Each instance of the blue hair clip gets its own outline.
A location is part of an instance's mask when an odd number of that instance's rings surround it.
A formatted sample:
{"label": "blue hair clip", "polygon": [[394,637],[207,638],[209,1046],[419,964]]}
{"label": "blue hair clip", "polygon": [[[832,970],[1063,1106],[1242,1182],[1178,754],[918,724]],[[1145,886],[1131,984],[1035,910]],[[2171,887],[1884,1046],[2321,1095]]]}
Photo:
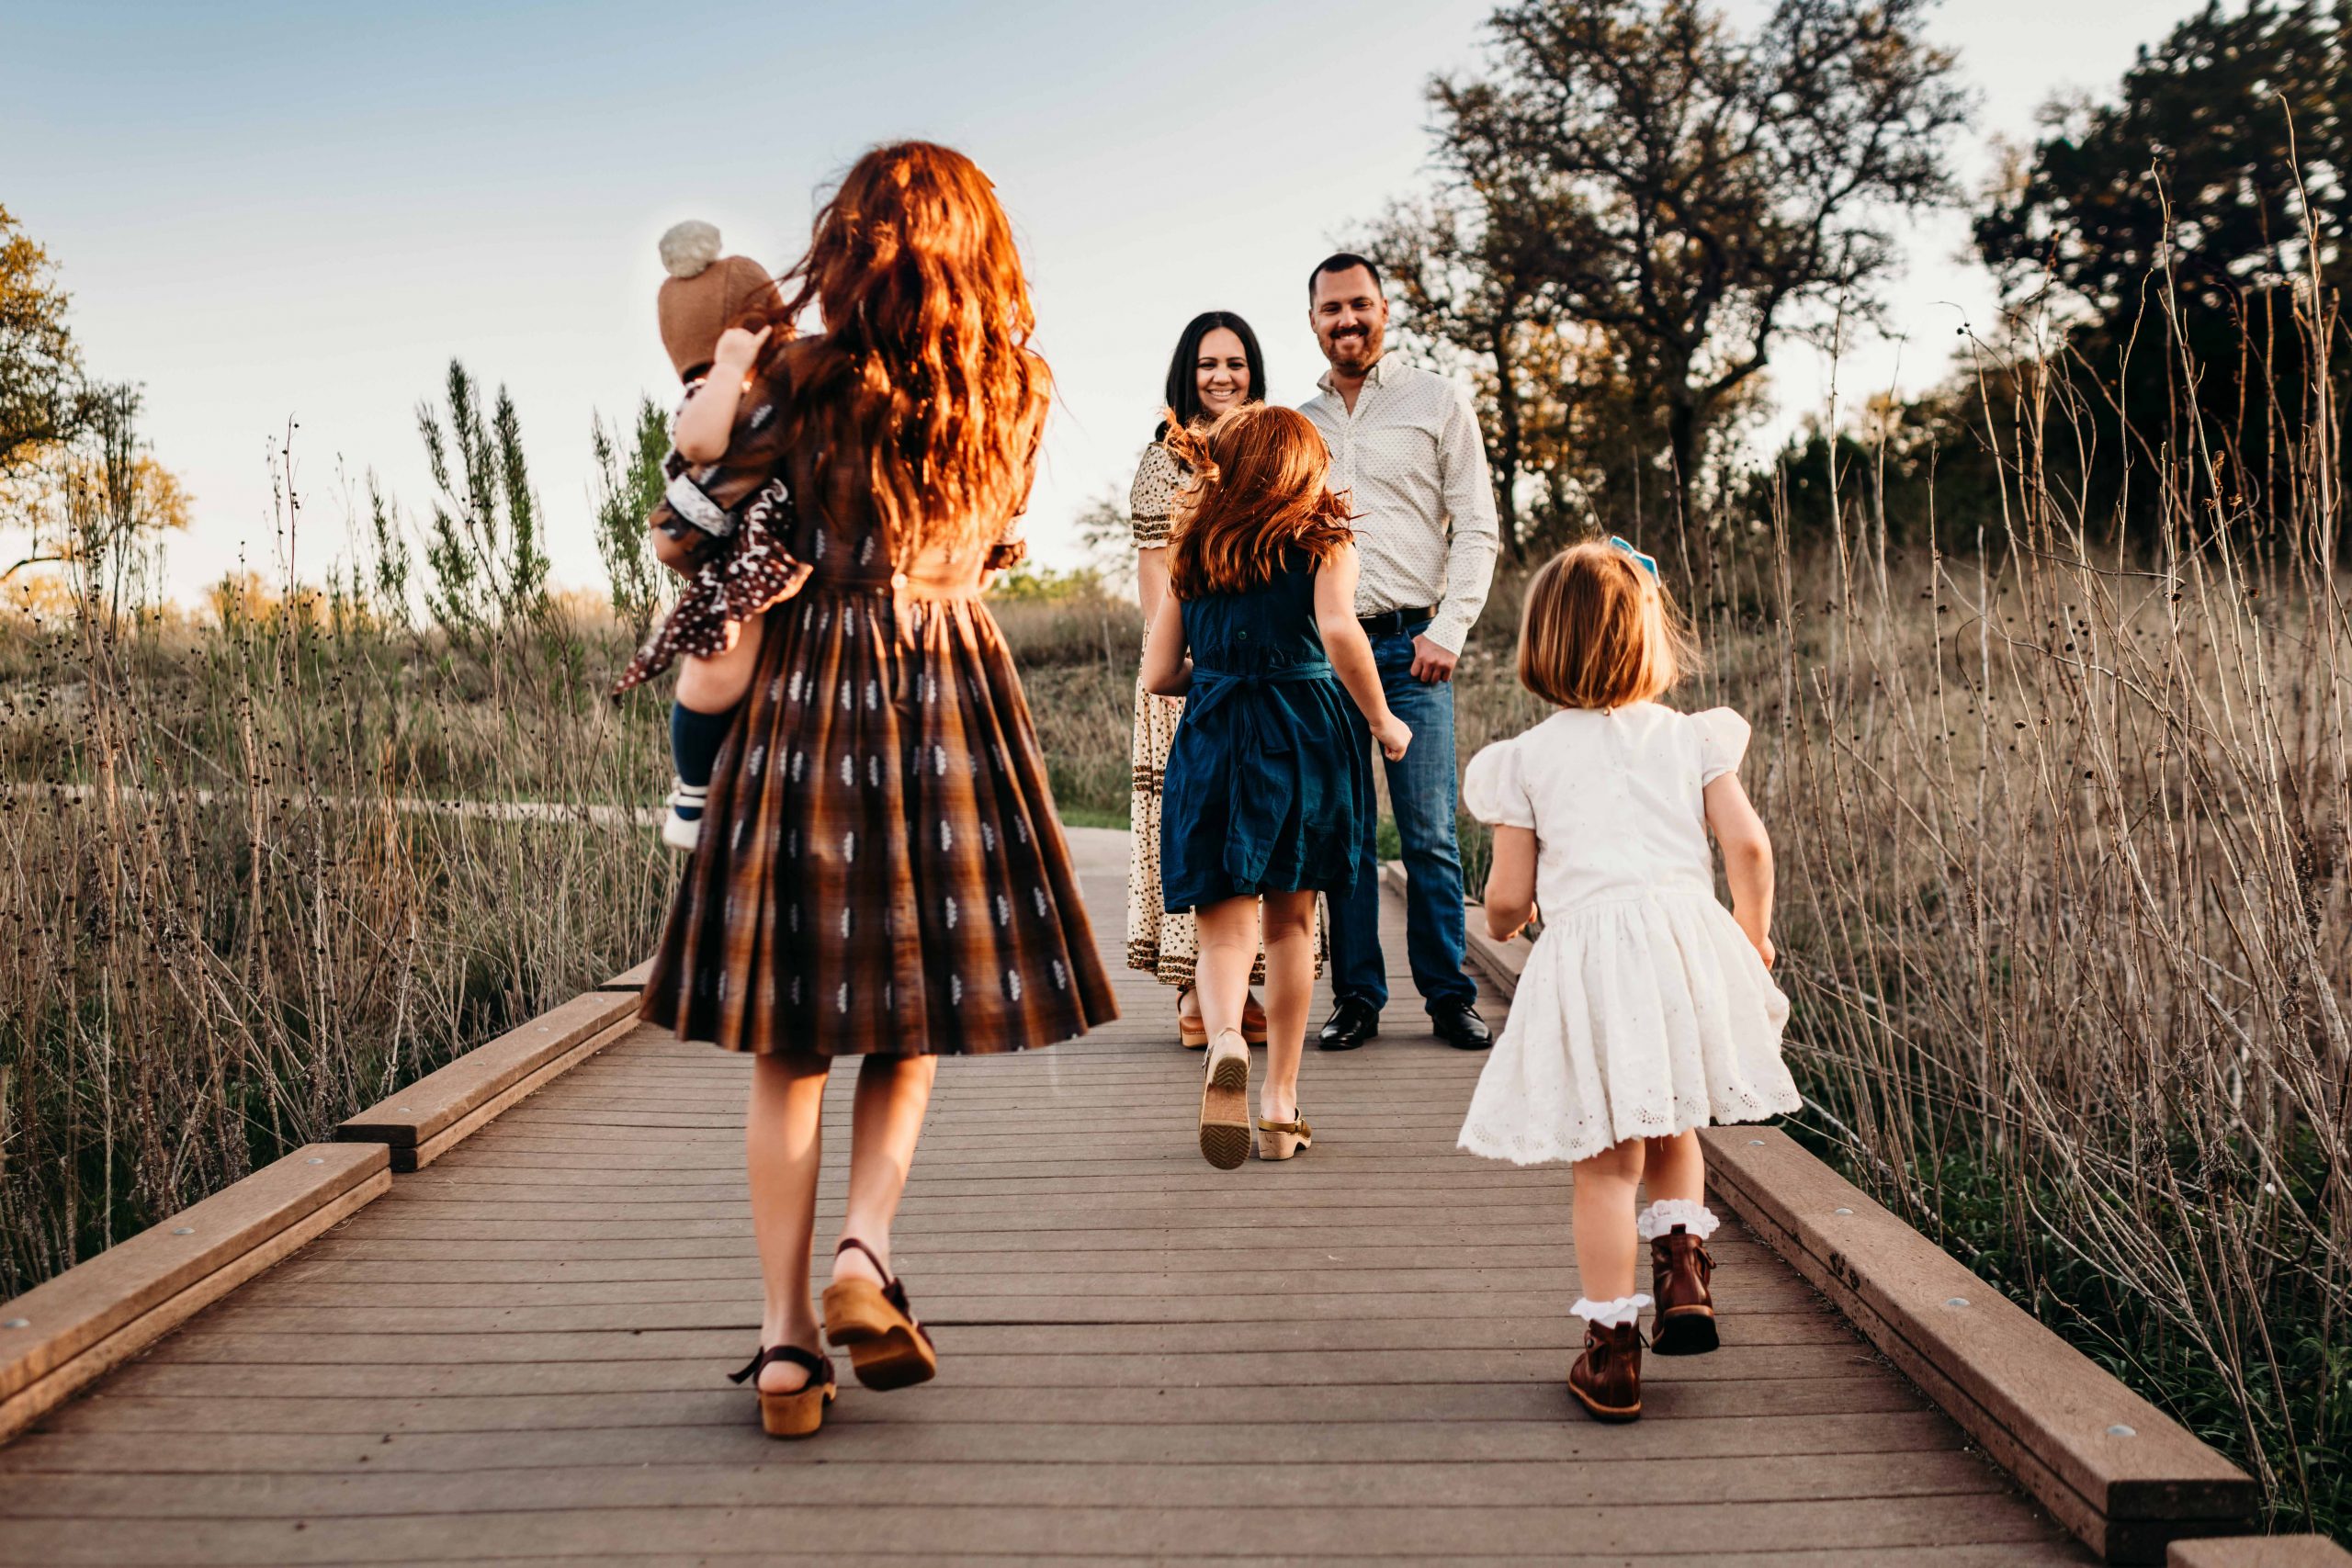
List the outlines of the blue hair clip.
{"label": "blue hair clip", "polygon": [[1657,562],[1655,558],[1637,549],[1621,536],[1611,536],[1608,542],[1611,547],[1628,556],[1655,580],[1659,574]]}

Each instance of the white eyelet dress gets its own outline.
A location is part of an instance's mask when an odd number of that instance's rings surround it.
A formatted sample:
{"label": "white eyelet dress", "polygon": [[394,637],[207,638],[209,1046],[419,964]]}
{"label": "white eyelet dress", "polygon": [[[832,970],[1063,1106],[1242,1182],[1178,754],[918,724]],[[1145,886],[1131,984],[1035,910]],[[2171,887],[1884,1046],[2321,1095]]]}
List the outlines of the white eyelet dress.
{"label": "white eyelet dress", "polygon": [[1467,767],[1462,803],[1480,821],[1534,829],[1539,842],[1537,900],[1544,925],[1513,998],[1508,1021],[1482,1073],[1458,1141],[1468,1152],[1522,1164],[1587,1159],[1627,1139],[1668,1135],[1712,1122],[1755,1122],[1796,1110],[1802,1101],[1780,1054],[1789,1003],[1716,893],[1702,792],[1709,782],[1736,768],[1750,733],[1747,721],[1726,707],[1690,716],[1650,702],[1615,710],[1564,710],[1516,738],[1485,748]]}

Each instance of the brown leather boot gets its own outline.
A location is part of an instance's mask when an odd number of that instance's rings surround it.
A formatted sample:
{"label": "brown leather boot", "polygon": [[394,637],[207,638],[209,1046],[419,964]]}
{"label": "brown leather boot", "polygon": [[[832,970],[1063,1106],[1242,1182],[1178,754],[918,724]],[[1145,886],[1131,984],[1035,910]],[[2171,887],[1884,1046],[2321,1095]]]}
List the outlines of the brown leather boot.
{"label": "brown leather boot", "polygon": [[1709,1283],[1714,1264],[1702,1241],[1679,1224],[1651,1242],[1656,1308],[1651,1348],[1658,1355],[1688,1355],[1717,1349],[1719,1341]]}
{"label": "brown leather boot", "polygon": [[1568,1388],[1576,1399],[1597,1419],[1608,1422],[1632,1421],[1641,1414],[1640,1374],[1642,1339],[1637,1322],[1616,1326],[1588,1323],[1584,1350],[1568,1373]]}

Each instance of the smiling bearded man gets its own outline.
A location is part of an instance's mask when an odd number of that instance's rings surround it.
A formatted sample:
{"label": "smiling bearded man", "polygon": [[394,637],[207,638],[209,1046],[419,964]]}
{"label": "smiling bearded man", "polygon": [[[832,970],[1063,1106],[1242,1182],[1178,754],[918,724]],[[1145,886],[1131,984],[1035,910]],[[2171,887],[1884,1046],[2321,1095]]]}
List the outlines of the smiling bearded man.
{"label": "smiling bearded man", "polygon": [[[1384,356],[1388,310],[1375,265],[1358,254],[1342,253],[1325,259],[1310,275],[1310,322],[1330,367],[1303,411],[1323,434],[1333,459],[1329,485],[1351,502],[1362,569],[1355,607],[1373,645],[1387,703],[1417,737],[1403,760],[1385,764],[1408,877],[1408,949],[1411,971],[1437,1033],[1456,1048],[1485,1049],[1492,1034],[1475,1009],[1476,985],[1463,971],[1465,944],[1464,884],[1456,835],[1457,780],[1451,676],[1487,595],[1498,545],[1497,513],[1478,425],[1466,389],[1442,376]],[[1360,875],[1351,895],[1332,900],[1330,942],[1335,1009],[1317,1034],[1323,1050],[1352,1049],[1375,1034],[1388,984],[1378,935],[1379,897],[1375,877]],[[1374,823],[1366,817],[1362,851],[1367,871],[1375,860]],[[1370,732],[1359,722],[1356,744],[1370,746]]]}

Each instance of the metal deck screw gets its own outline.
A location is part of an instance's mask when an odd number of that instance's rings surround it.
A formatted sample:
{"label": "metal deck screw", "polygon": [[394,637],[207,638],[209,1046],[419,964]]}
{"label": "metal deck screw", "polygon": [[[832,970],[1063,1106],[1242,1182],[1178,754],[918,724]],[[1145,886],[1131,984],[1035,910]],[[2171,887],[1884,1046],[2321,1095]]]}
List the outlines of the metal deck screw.
{"label": "metal deck screw", "polygon": [[192,1227],[182,1226],[175,1227],[171,1234],[177,1235],[188,1235],[194,1234]]}
{"label": "metal deck screw", "polygon": [[2137,1436],[2135,1428],[2127,1424],[2118,1423],[2106,1427],[2108,1435],[2120,1438],[2132,1438]]}
{"label": "metal deck screw", "polygon": [[1839,1207],[1834,1210],[1834,1213],[1838,1215],[1850,1215],[1855,1212],[1849,1207]]}
{"label": "metal deck screw", "polygon": [[305,1163],[311,1165],[320,1165],[323,1163],[323,1156],[311,1156]]}
{"label": "metal deck screw", "polygon": [[1749,1139],[1748,1143],[1750,1146],[1763,1146],[1764,1141],[1760,1139]]}
{"label": "metal deck screw", "polygon": [[1948,1298],[1944,1303],[1947,1307],[1957,1308],[1966,1308],[1971,1304],[1967,1297],[1956,1296],[1951,1298]]}
{"label": "metal deck screw", "polygon": [[0,1328],[10,1329],[23,1329],[30,1326],[30,1320],[23,1317],[14,1317],[0,1323]]}

